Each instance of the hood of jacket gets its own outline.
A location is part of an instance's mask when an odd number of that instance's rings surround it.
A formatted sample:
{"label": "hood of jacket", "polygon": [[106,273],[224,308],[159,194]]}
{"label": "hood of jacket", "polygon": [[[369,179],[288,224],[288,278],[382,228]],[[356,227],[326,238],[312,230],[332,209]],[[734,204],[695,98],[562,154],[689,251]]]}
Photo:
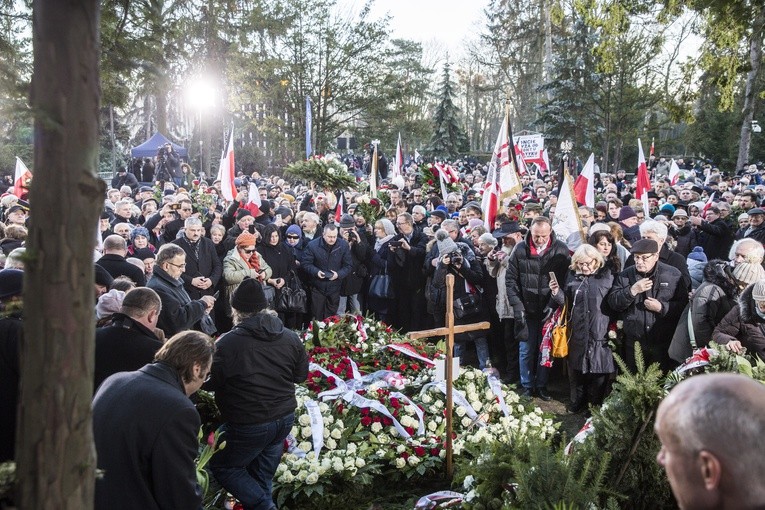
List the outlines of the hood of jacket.
{"label": "hood of jacket", "polygon": [[241,328],[251,335],[256,337],[262,341],[274,341],[280,338],[285,328],[282,322],[277,315],[273,315],[269,312],[261,312],[245,320],[236,326],[236,328]]}
{"label": "hood of jacket", "polygon": [[752,296],[753,288],[754,284],[750,284],[741,294],[738,301],[741,320],[746,323],[765,323],[765,321],[757,315],[754,307],[757,306]]}
{"label": "hood of jacket", "polygon": [[728,272],[730,271],[730,267],[726,261],[716,259],[708,262],[704,269],[704,281],[720,287],[727,296],[734,299],[738,294],[738,290],[737,286]]}

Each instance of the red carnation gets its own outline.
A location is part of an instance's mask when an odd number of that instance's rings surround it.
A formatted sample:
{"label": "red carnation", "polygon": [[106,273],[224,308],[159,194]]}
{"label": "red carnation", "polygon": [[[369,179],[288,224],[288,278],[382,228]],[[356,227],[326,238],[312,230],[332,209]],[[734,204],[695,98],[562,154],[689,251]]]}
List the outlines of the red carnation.
{"label": "red carnation", "polygon": [[438,456],[439,454],[439,449],[437,448],[431,448],[430,452],[431,456]]}
{"label": "red carnation", "polygon": [[383,417],[382,423],[386,426],[390,426],[393,424],[393,420],[387,417]]}
{"label": "red carnation", "polygon": [[424,457],[426,454],[426,450],[422,446],[418,446],[414,448],[414,450],[415,454],[419,457]]}
{"label": "red carnation", "polygon": [[401,458],[404,458],[402,459],[407,460],[409,458],[410,454],[407,452],[402,452],[401,454]]}
{"label": "red carnation", "polygon": [[434,183],[435,182],[431,179],[430,179],[426,182],[428,182],[428,184],[432,186]]}
{"label": "red carnation", "polygon": [[366,417],[362,417],[360,421],[363,426],[368,427],[371,425],[372,421],[372,419],[368,416],[364,416]]}

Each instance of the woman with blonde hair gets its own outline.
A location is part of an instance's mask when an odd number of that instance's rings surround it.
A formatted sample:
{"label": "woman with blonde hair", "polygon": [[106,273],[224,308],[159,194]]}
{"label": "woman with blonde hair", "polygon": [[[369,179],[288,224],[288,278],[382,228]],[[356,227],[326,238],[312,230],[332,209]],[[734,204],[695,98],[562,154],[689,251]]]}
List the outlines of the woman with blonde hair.
{"label": "woman with blonde hair", "polygon": [[587,243],[578,247],[572,256],[570,268],[567,279],[560,287],[556,280],[550,280],[551,298],[558,306],[565,306],[565,313],[568,320],[568,360],[571,396],[571,400],[567,408],[570,412],[575,413],[587,409],[588,404],[599,405],[604,401],[608,378],[615,370],[612,352],[608,344],[609,311],[607,307],[606,297],[614,282],[614,275],[605,264],[605,259],[597,249]]}

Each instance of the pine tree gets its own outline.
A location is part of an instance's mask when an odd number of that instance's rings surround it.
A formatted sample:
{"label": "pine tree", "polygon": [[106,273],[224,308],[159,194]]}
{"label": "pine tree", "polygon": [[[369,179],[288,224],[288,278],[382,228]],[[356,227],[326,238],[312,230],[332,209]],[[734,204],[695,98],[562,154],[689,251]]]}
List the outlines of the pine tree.
{"label": "pine tree", "polygon": [[469,150],[467,137],[460,120],[460,111],[453,101],[454,92],[450,77],[450,66],[448,62],[444,65],[443,80],[438,94],[439,99],[435,114],[435,128],[431,141],[429,151],[434,157],[450,159],[456,157],[462,152]]}

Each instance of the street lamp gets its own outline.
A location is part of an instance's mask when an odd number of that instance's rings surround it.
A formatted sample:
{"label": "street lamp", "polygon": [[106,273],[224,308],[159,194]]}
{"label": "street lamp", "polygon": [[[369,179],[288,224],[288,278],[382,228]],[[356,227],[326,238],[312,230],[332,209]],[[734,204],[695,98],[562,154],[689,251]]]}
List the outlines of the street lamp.
{"label": "street lamp", "polygon": [[[200,150],[200,172],[209,173],[209,168],[210,164],[209,159],[210,143],[209,138],[205,136],[209,130],[203,130],[203,114],[209,111],[214,107],[216,100],[216,88],[214,82],[209,77],[203,76],[198,76],[186,83],[185,93],[187,105],[197,110],[199,116]],[[203,143],[203,138],[207,143]],[[205,147],[207,154],[205,154]]]}

